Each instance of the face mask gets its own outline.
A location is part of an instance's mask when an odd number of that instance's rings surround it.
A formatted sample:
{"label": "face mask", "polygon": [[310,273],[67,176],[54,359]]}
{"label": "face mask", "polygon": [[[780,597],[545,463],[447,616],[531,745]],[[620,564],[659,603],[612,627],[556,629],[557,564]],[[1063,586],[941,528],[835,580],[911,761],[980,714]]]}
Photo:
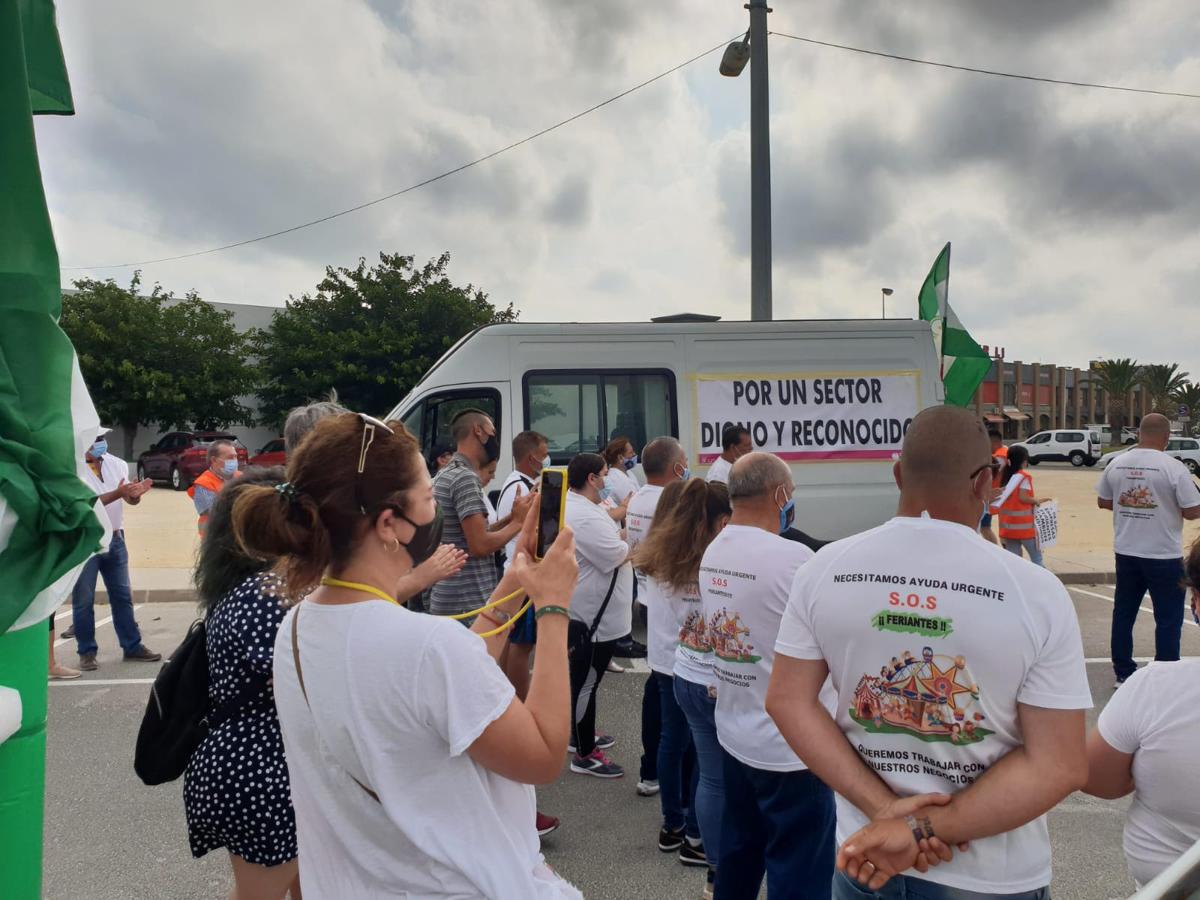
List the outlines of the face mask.
{"label": "face mask", "polygon": [[99,459],[107,453],[108,446],[106,440],[96,440],[93,444],[90,450],[91,455],[96,459]]}
{"label": "face mask", "polygon": [[779,533],[783,534],[791,527],[794,522],[795,514],[795,502],[793,497],[789,497],[786,503],[780,508],[779,515]]}
{"label": "face mask", "polygon": [[496,461],[499,457],[500,453],[500,444],[497,436],[494,433],[481,443],[486,456],[486,464]]}
{"label": "face mask", "polygon": [[685,465],[681,472],[677,472],[678,476],[681,480],[688,480],[691,476],[690,467]]}
{"label": "face mask", "polygon": [[225,477],[232,477],[238,470],[238,460],[235,458],[229,459],[223,461],[222,471]]}
{"label": "face mask", "polygon": [[443,518],[440,506],[435,504],[435,515],[432,521],[423,525],[416,524],[403,513],[399,513],[400,517],[414,526],[414,534],[410,541],[400,545],[405,547],[415,567],[428,559],[436,550],[441,542],[443,527]]}
{"label": "face mask", "polygon": [[613,494],[613,491],[607,487],[602,487],[599,491],[600,502],[602,503],[612,498]]}
{"label": "face mask", "polygon": [[545,469],[551,467],[553,464],[550,455],[546,455],[540,462],[540,468]]}
{"label": "face mask", "polygon": [[637,455],[635,455],[623,461],[624,469],[627,471],[632,470],[638,463],[639,459]]}

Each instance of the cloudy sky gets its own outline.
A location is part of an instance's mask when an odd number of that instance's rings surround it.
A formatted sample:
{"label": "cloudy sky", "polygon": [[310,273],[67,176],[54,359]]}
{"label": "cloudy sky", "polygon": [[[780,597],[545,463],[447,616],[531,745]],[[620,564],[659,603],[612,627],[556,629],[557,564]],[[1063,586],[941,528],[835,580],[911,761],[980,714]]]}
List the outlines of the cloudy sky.
{"label": "cloudy sky", "polygon": [[[724,41],[746,26],[742,0],[372,0],[216,0],[206,3],[59,0],[59,22],[78,111],[74,118],[43,118],[37,124],[44,174],[64,267],[120,263],[185,253],[285,228],[405,187],[532,133]],[[1008,357],[1084,366],[1089,358],[1120,355],[1180,364],[1200,377],[1200,101],[1087,90],[945,71],[776,38],[770,39],[776,317],[877,317],[881,286],[894,287],[891,314],[914,316],[918,287],[943,242],[953,241],[951,301],[979,341],[1007,347]],[[277,305],[316,286],[326,264],[349,265],[387,250],[428,258],[449,249],[454,280],[483,287],[501,305],[514,302],[525,320],[637,320],[681,310],[749,317],[749,73],[732,80],[717,74],[719,52],[544,138],[420,191],[291,235],[196,259],[144,266],[144,280],[211,299]],[[774,0],[771,29],[912,56],[1061,78],[1200,92],[1200,19],[1186,0],[923,0],[917,3]],[[129,268],[63,272],[127,280]]]}

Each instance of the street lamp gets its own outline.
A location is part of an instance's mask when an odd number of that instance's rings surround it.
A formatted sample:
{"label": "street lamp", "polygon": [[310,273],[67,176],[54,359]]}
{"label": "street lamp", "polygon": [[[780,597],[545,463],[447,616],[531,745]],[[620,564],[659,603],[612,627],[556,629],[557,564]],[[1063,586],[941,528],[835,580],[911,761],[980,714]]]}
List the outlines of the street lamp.
{"label": "street lamp", "polygon": [[886,318],[886,298],[893,295],[894,291],[890,288],[885,287],[881,289],[881,318]]}
{"label": "street lamp", "polygon": [[769,320],[773,319],[772,300],[772,271],[769,116],[767,32],[767,14],[772,11],[763,0],[750,0],[744,5],[750,14],[750,28],[745,39],[729,44],[719,65],[721,74],[730,77],[738,77],[749,60],[751,67],[751,216],[752,220],[751,320]]}

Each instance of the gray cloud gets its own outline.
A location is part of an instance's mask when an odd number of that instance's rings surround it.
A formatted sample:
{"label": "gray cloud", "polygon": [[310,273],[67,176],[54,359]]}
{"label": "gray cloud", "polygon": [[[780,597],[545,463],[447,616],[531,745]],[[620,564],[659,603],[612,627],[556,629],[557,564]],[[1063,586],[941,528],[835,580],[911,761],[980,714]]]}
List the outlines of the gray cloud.
{"label": "gray cloud", "polygon": [[571,175],[563,179],[545,207],[544,213],[546,220],[564,226],[579,226],[588,220],[591,210],[591,189],[587,180],[582,175]]}

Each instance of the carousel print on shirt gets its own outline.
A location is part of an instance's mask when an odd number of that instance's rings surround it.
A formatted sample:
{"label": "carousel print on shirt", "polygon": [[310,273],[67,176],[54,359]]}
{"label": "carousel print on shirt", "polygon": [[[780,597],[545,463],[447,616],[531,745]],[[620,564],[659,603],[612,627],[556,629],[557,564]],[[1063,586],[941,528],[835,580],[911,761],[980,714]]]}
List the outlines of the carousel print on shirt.
{"label": "carousel print on shirt", "polygon": [[707,654],[713,651],[708,631],[708,625],[704,615],[703,609],[698,608],[689,610],[679,632],[677,644],[694,653]]}
{"label": "carousel print on shirt", "polygon": [[934,653],[931,647],[925,647],[919,660],[908,651],[881,668],[879,676],[863,675],[856,689],[849,712],[851,718],[870,733],[907,734],[927,742],[948,742],[961,745],[977,743],[993,732],[982,725],[986,718],[979,706],[979,686],[972,679],[963,656],[952,657]]}
{"label": "carousel print on shirt", "polygon": [[1118,504],[1122,508],[1143,509],[1156,509],[1158,505],[1157,501],[1149,486],[1141,485],[1129,487],[1119,495]]}
{"label": "carousel print on shirt", "polygon": [[727,609],[723,607],[712,616],[708,623],[708,638],[712,650],[716,657],[726,662],[752,664],[759,662],[762,657],[753,653],[754,645],[749,643],[750,629],[742,622],[740,613],[734,612],[731,616]]}

